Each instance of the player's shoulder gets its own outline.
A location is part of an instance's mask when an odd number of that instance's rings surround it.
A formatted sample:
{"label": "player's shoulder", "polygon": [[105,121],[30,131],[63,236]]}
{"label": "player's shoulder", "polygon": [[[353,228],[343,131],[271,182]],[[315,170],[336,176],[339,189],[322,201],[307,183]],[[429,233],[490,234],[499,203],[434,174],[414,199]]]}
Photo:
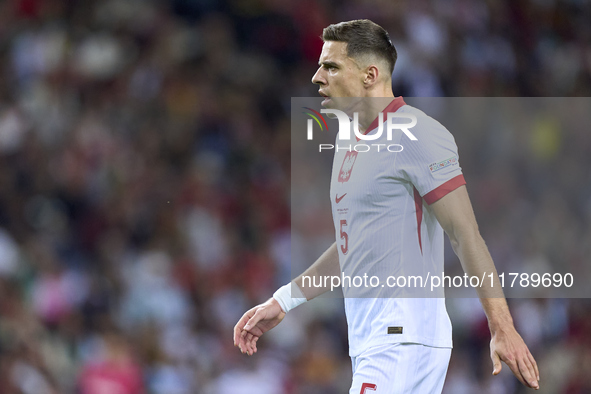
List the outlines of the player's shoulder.
{"label": "player's shoulder", "polygon": [[427,139],[427,143],[430,138],[441,138],[448,139],[455,142],[453,135],[446,127],[433,117],[427,114],[423,110],[405,103],[397,112],[405,114],[410,114],[415,116],[417,121],[416,125],[410,130],[418,137],[420,135]]}

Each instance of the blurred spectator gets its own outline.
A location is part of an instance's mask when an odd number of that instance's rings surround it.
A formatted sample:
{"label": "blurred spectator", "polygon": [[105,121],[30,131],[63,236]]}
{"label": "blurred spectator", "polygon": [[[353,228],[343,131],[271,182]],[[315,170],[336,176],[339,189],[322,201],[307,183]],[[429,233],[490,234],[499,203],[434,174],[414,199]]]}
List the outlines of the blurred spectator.
{"label": "blurred spectator", "polygon": [[140,365],[136,363],[133,359],[125,339],[113,333],[109,333],[100,339],[100,347],[96,349],[82,369],[80,376],[80,390],[82,394],[100,394],[104,393],[121,394],[140,394],[144,392],[142,373]]}

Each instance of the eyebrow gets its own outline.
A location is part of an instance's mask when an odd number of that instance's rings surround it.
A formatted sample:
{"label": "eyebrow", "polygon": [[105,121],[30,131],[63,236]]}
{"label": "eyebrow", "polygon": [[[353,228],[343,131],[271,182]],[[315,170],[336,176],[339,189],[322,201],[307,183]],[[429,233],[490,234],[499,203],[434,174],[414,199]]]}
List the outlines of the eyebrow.
{"label": "eyebrow", "polygon": [[325,62],[320,62],[318,63],[319,65],[331,67],[338,68],[339,66],[338,64],[330,61],[323,61]]}

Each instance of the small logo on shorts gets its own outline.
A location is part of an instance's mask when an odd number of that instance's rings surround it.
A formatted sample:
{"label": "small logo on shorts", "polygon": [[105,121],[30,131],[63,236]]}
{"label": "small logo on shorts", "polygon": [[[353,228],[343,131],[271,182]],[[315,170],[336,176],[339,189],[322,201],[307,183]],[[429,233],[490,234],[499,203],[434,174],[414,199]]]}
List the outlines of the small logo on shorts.
{"label": "small logo on shorts", "polygon": [[388,334],[402,334],[403,332],[403,327],[388,327]]}

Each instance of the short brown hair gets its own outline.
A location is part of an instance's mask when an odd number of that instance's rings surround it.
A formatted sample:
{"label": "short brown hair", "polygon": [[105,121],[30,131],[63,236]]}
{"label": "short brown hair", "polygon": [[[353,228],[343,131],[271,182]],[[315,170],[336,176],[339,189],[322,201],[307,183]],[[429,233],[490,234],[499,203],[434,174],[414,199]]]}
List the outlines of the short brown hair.
{"label": "short brown hair", "polygon": [[392,74],[397,57],[397,52],[386,30],[377,24],[367,19],[354,20],[330,25],[323,30],[322,37],[323,41],[338,41],[347,43],[347,56],[354,58],[358,58],[367,55],[373,55],[385,61],[389,67],[390,75]]}

